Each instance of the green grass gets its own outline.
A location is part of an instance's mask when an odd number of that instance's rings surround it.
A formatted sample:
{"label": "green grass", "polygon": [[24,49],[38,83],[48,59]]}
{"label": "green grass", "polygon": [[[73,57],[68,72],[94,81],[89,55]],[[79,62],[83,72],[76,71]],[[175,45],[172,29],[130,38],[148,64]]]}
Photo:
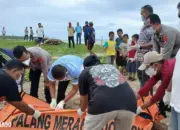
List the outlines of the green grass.
{"label": "green grass", "polygon": [[[87,47],[84,45],[76,45],[74,50],[74,48],[68,48],[68,44],[66,43],[62,43],[64,44],[56,45],[47,45],[47,44],[42,46],[42,48],[48,51],[52,56],[53,58],[54,56],[53,61],[54,61],[59,57],[63,56],[64,55],[75,55],[79,56],[83,58],[84,58],[90,53],[87,51]],[[13,49],[15,46],[20,45],[24,45],[22,46],[29,47],[36,46],[35,42],[29,42],[21,40],[15,39],[13,40],[0,40],[0,48],[4,48]],[[102,53],[103,47],[99,45],[95,45],[93,49],[93,52],[97,54],[97,55],[100,54],[101,56],[101,62],[105,63],[106,60],[105,55],[105,54]],[[25,74],[25,80],[28,81],[29,81],[29,71],[27,70]],[[104,56],[102,56],[103,54]]]}
{"label": "green grass", "polygon": [[[63,44],[57,45],[47,45],[47,44],[42,46],[42,48],[48,51],[52,56],[53,57],[59,57],[65,55],[71,54],[72,55],[76,55],[84,58],[88,53],[87,49],[85,45],[76,45],[74,50],[74,48],[68,48],[68,44],[64,43]],[[26,47],[36,46],[37,45],[33,42],[29,42],[21,40],[0,40],[0,48],[9,48],[11,49],[18,45],[22,45]],[[98,53],[102,53],[103,47],[99,45],[95,45],[93,49],[94,52],[100,54]]]}

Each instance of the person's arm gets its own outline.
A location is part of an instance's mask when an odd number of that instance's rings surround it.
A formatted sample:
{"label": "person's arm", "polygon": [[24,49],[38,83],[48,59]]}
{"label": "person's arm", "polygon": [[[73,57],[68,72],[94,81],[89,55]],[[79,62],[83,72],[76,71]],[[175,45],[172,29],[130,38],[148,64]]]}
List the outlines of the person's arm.
{"label": "person's arm", "polygon": [[33,115],[33,116],[38,118],[39,115],[40,117],[40,113],[31,108],[26,104],[23,101],[22,103],[22,98],[21,98],[18,90],[18,86],[16,82],[13,80],[9,80],[9,82],[7,82],[7,86],[5,91],[4,92],[6,99],[6,101],[14,106],[21,111],[29,115]]}
{"label": "person's arm", "polygon": [[76,85],[74,84],[73,83],[73,88],[72,89],[67,95],[64,100],[65,104],[66,103],[73,97],[74,97],[74,96],[78,91],[79,88],[77,83]]}
{"label": "person's arm", "polygon": [[84,95],[86,96],[80,96],[80,107],[82,112],[84,112],[86,109],[88,105],[88,95]]}
{"label": "person's arm", "polygon": [[108,42],[105,42],[103,46],[103,51],[106,51],[108,47]]}
{"label": "person's arm", "polygon": [[140,49],[150,49],[154,46],[153,45],[150,41],[150,43],[143,45],[140,46]]}
{"label": "person's arm", "polygon": [[83,32],[85,32],[85,26],[83,26]]}
{"label": "person's arm", "polygon": [[21,101],[15,101],[11,102],[7,102],[10,104],[14,106],[21,111],[29,115],[34,115],[35,111],[35,110],[29,107],[28,105]]}
{"label": "person's arm", "polygon": [[171,80],[166,90],[166,91],[171,92],[172,88],[172,78]]}
{"label": "person's arm", "polygon": [[47,84],[48,84],[49,81],[47,76],[49,67],[48,62],[47,62],[49,57],[45,56],[42,56],[42,63],[40,64],[41,68],[44,78],[44,83]]}
{"label": "person's arm", "polygon": [[82,33],[82,27],[80,25],[81,31],[81,35]]}
{"label": "person's arm", "polygon": [[95,41],[94,37],[95,33],[95,30],[93,29],[92,28],[91,37],[93,40],[94,41]]}
{"label": "person's arm", "polygon": [[79,86],[80,100],[80,109],[83,113],[85,111],[88,105],[88,96],[89,86],[87,77],[90,77],[88,76],[89,72],[88,74],[89,71],[87,70],[83,70],[83,71],[80,76],[79,79]]}
{"label": "person's arm", "polygon": [[73,26],[73,30],[75,34],[75,30]]}
{"label": "person's arm", "polygon": [[49,81],[49,87],[52,100],[53,99],[57,98],[56,97],[56,81]]}
{"label": "person's arm", "polygon": [[159,76],[153,76],[153,77],[149,79],[145,85],[138,91],[137,96],[138,98],[136,99],[140,99],[139,98],[144,96],[147,95],[154,86],[159,80],[157,77]]}
{"label": "person's arm", "polygon": [[164,59],[168,59],[172,57],[171,56],[175,43],[176,37],[177,36],[172,33],[171,32],[167,33],[166,35],[164,35],[162,39],[164,40],[164,41],[163,45],[164,43],[163,47],[161,47],[160,53],[162,54]]}
{"label": "person's arm", "polygon": [[153,36],[151,42],[153,46],[153,51],[155,51],[159,53],[160,53],[160,47],[156,40],[155,41],[155,36]]}
{"label": "person's arm", "polygon": [[146,109],[151,106],[155,103],[161,100],[165,94],[165,90],[164,86],[160,85],[156,93],[151,99],[147,101],[141,106],[142,110]]}
{"label": "person's arm", "polygon": [[163,75],[163,79],[160,86],[158,88],[158,90],[157,90],[155,95],[140,108],[145,109],[149,107],[155,103],[156,103],[162,99],[163,99],[164,95],[165,95],[165,91],[170,83],[172,75],[171,74],[167,74],[167,76],[165,72],[163,73],[166,75]]}

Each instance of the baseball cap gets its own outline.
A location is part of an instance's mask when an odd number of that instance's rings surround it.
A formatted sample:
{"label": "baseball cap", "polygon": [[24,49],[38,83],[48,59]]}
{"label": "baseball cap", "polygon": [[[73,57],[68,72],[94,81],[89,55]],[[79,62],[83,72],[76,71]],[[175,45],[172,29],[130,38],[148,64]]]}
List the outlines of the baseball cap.
{"label": "baseball cap", "polygon": [[86,67],[89,67],[95,65],[100,64],[100,60],[97,56],[93,55],[89,55],[91,56],[87,56],[84,60],[84,64],[83,62],[84,69]]}
{"label": "baseball cap", "polygon": [[144,55],[144,60],[142,64],[138,69],[141,70],[145,70],[149,64],[150,65],[152,63],[159,61],[163,59],[162,55],[156,52],[156,51],[152,51],[147,53]]}

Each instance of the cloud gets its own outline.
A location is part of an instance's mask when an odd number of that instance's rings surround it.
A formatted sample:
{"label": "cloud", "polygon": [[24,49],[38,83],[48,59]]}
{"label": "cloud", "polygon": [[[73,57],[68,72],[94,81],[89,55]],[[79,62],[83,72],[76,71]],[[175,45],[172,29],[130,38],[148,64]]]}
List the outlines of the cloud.
{"label": "cloud", "polygon": [[147,4],[152,5],[155,13],[159,15],[163,23],[171,26],[176,27],[179,20],[177,16],[177,11],[176,7],[179,0],[150,0],[152,1],[138,0],[135,1],[129,0],[70,0],[62,1],[64,0],[30,0],[26,1],[22,0],[0,0],[0,10],[1,14],[0,21],[0,28],[5,25],[8,34],[12,35],[24,35],[24,28],[27,26],[32,26],[35,30],[37,27],[37,23],[40,22],[43,24],[45,30],[45,34],[51,37],[55,37],[61,39],[67,39],[67,28],[68,22],[72,22],[75,27],[77,22],[80,22],[81,26],[83,26],[85,21],[90,21],[94,22],[94,26],[96,30],[96,36],[99,40],[103,36],[106,40],[108,37],[108,31],[115,31],[119,28],[123,28],[124,32],[130,35],[134,33],[139,33],[142,26],[140,11],[141,7]]}

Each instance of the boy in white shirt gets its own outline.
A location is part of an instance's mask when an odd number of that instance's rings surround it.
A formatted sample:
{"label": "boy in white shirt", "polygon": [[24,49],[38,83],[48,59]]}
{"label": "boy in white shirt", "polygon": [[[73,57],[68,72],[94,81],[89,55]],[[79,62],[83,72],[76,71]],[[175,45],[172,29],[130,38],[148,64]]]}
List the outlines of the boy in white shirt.
{"label": "boy in white shirt", "polygon": [[44,31],[42,27],[41,23],[38,23],[38,29],[36,31],[38,39],[38,45],[36,46],[39,46],[43,44],[43,41]]}
{"label": "boy in white shirt", "polygon": [[124,34],[123,37],[123,42],[119,45],[120,59],[121,73],[124,75],[126,71],[127,60],[128,52],[128,41],[129,37],[128,34]]}

